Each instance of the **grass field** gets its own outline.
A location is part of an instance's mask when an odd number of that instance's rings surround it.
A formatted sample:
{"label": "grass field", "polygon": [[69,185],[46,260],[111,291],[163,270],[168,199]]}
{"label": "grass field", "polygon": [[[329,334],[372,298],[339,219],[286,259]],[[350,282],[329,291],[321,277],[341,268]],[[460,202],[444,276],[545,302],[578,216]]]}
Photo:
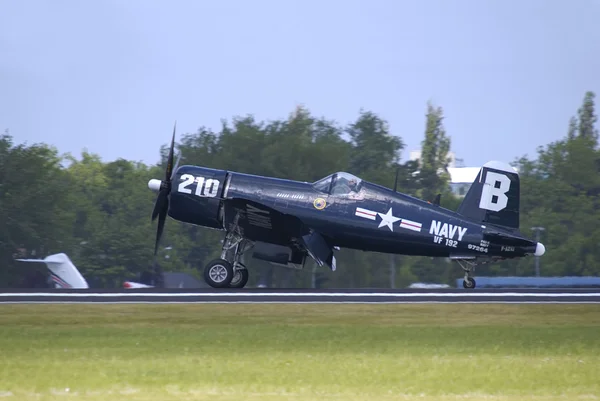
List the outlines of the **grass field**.
{"label": "grass field", "polygon": [[15,400],[285,400],[479,400],[568,400],[600,398],[600,307],[596,305],[317,305],[236,304],[140,305],[0,305],[0,399]]}

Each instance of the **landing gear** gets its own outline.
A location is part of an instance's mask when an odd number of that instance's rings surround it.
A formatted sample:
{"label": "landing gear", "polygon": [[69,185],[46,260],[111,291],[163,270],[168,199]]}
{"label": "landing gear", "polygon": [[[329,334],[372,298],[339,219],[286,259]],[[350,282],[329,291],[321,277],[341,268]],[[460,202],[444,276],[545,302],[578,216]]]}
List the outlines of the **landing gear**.
{"label": "landing gear", "polygon": [[471,277],[466,277],[463,282],[463,287],[469,289],[475,288],[476,284],[476,281]]}
{"label": "landing gear", "polygon": [[204,278],[207,284],[214,288],[221,288],[228,287],[232,280],[234,276],[233,268],[231,263],[226,260],[222,259],[217,259],[212,261],[205,267],[204,274]]}
{"label": "landing gear", "polygon": [[242,267],[235,271],[233,278],[230,283],[229,286],[231,288],[242,288],[247,284],[249,277],[249,273],[247,269],[240,263]]}
{"label": "landing gear", "polygon": [[247,284],[249,276],[247,268],[240,262],[240,258],[247,249],[248,245],[252,246],[251,242],[238,235],[233,233],[228,233],[223,242],[221,258],[212,261],[205,267],[204,274],[204,278],[207,284],[214,288],[242,288]]}
{"label": "landing gear", "polygon": [[476,263],[467,261],[468,260],[458,260],[457,258],[457,262],[461,267],[465,273],[463,283],[463,287],[466,289],[474,289],[476,286],[476,281],[470,276],[471,270],[475,271]]}

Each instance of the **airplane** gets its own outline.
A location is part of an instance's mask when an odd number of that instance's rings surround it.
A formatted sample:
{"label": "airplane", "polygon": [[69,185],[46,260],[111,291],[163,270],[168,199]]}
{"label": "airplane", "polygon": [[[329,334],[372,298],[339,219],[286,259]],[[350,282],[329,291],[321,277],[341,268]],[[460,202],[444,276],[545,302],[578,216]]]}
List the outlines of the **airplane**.
{"label": "airplane", "polygon": [[205,266],[203,278],[212,288],[243,288],[249,279],[248,269],[240,260],[241,255],[252,248],[253,258],[290,268],[302,269],[308,256],[320,266],[328,266],[332,271],[336,270],[335,251],[342,248],[382,253],[447,258],[458,263],[464,271],[463,288],[474,289],[477,283],[470,274],[477,265],[505,259],[544,255],[545,245],[522,236],[519,229],[520,180],[518,171],[505,162],[489,161],[483,165],[456,212],[440,206],[440,195],[431,203],[397,191],[397,176],[394,190],[365,180],[346,172],[335,172],[313,183],[256,175],[192,165],[179,166],[181,151],[174,167],[175,124],[169,152],[164,180],[152,179],[148,182],[149,189],[158,193],[151,218],[158,221],[154,253],[155,257],[167,216],[177,221],[224,232],[221,257],[211,261]]}
{"label": "airplane", "polygon": [[[66,253],[57,253],[46,256],[44,259],[15,259],[16,261],[41,264],[45,265],[49,272],[49,277],[53,284],[53,288],[64,289],[89,289],[90,287],[87,281],[70,259]],[[122,285],[124,289],[155,288],[155,286],[134,281],[129,280],[125,280]],[[183,282],[178,286],[183,289]]]}
{"label": "airplane", "polygon": [[50,273],[50,278],[55,288],[84,289],[89,288],[89,284],[65,253],[58,253],[46,256],[44,259],[15,259],[18,261],[24,262],[45,264]]}

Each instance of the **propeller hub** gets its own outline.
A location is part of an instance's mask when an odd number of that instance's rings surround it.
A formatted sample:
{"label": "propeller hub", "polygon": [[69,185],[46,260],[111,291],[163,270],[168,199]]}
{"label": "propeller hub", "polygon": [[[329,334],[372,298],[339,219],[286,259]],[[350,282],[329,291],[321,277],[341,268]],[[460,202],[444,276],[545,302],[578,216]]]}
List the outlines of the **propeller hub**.
{"label": "propeller hub", "polygon": [[160,188],[161,190],[162,181],[157,179],[152,179],[148,181],[148,188],[154,192],[159,192]]}

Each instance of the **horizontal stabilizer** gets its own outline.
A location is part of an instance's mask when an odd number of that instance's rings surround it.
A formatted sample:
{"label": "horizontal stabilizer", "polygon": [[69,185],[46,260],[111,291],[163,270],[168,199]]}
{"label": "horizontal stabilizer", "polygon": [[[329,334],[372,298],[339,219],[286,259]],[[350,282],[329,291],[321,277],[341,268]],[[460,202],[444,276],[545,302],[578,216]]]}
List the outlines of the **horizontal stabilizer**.
{"label": "horizontal stabilizer", "polygon": [[541,256],[545,254],[545,246],[541,243],[530,240],[517,235],[489,230],[484,230],[483,235],[484,239],[497,244],[501,244],[503,246],[509,246],[522,247],[527,252],[537,256]]}
{"label": "horizontal stabilizer", "polygon": [[483,238],[492,242],[500,243],[504,245],[515,246],[531,246],[535,245],[535,242],[519,236],[515,236],[510,234],[493,231],[483,231]]}

